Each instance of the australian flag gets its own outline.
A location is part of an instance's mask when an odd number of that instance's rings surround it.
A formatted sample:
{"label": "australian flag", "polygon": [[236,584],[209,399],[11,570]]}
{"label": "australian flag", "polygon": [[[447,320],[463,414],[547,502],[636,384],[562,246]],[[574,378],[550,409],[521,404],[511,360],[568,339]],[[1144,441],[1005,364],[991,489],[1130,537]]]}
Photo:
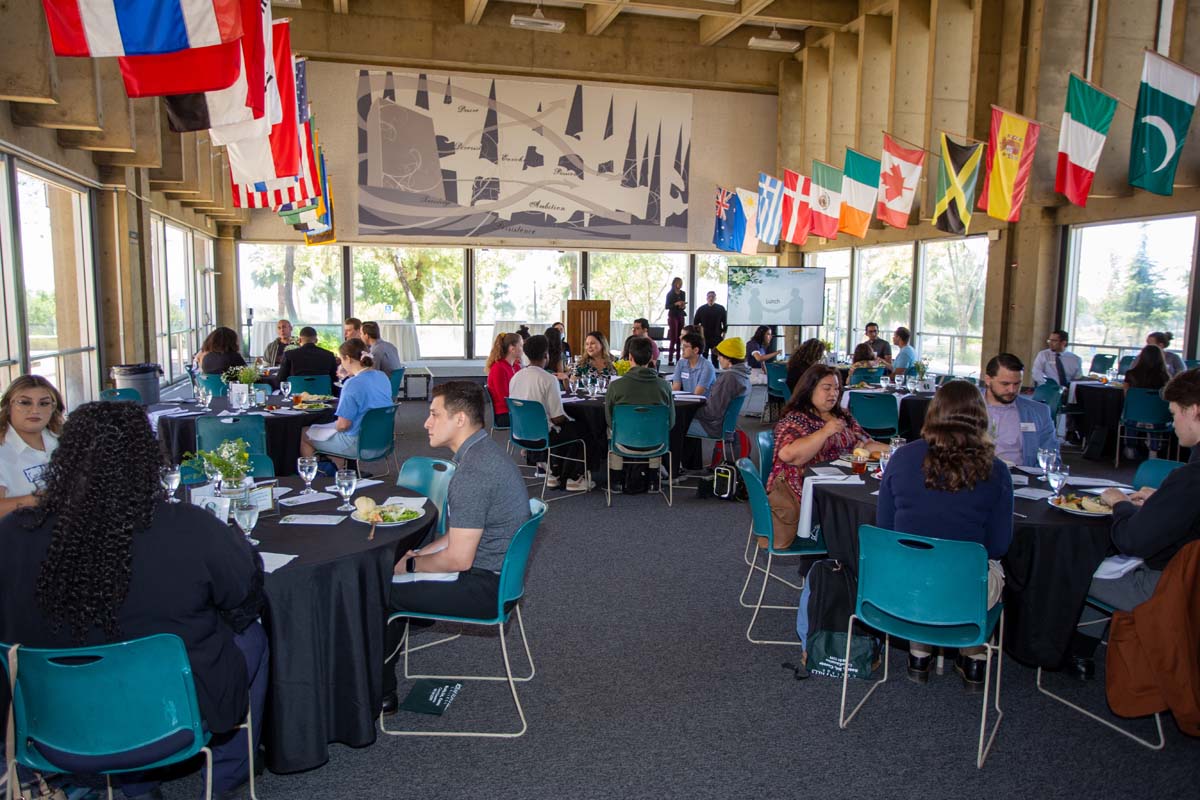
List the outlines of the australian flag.
{"label": "australian flag", "polygon": [[715,198],[715,221],[713,243],[716,248],[723,251],[740,252],[746,232],[746,216],[736,192],[717,187]]}

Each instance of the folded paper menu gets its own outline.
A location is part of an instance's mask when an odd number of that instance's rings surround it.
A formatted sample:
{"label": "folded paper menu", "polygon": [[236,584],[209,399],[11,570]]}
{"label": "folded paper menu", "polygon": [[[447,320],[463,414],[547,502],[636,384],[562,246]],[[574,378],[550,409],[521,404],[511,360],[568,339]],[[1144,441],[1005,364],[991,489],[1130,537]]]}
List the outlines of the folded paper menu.
{"label": "folded paper menu", "polygon": [[313,494],[303,495],[303,494],[279,500],[280,504],[286,506],[294,506],[334,499],[334,495],[326,492],[318,492]]}
{"label": "folded paper menu", "polygon": [[1114,487],[1127,485],[1119,481],[1101,478],[1092,478],[1080,476],[1069,476],[1067,482],[1069,485],[1079,487]]}
{"label": "folded paper menu", "polygon": [[336,525],[347,519],[347,516],[339,515],[316,515],[294,514],[285,516],[280,520],[280,524],[293,525]]}
{"label": "folded paper menu", "polygon": [[271,573],[286,565],[299,556],[295,555],[283,554],[265,552],[259,551],[263,561],[264,569],[265,573]]}
{"label": "folded paper menu", "polygon": [[1024,487],[1013,491],[1015,497],[1034,500],[1042,500],[1051,496],[1055,493],[1049,490],[1038,489],[1031,487]]}

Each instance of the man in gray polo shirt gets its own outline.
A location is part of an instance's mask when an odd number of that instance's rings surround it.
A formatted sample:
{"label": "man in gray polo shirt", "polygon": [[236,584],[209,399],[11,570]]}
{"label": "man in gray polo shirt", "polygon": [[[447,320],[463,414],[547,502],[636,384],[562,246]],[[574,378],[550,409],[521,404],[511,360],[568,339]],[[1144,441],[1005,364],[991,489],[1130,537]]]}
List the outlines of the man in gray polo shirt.
{"label": "man in gray polo shirt", "polygon": [[[516,465],[485,431],[483,387],[473,382],[459,381],[435,385],[425,426],[432,448],[450,447],[457,469],[449,484],[447,502],[447,533],[416,550],[410,550],[395,564],[395,575],[416,575],[410,582],[392,584],[389,600],[390,612],[408,611],[485,619],[496,616],[500,573],[509,543],[519,527],[530,518],[528,493]],[[384,671],[383,713],[396,711],[396,681],[394,661],[404,628],[399,620],[388,628],[387,660]],[[454,581],[419,580],[421,573],[459,573]]]}
{"label": "man in gray polo shirt", "polygon": [[403,366],[397,349],[395,345],[380,338],[381,333],[378,323],[371,321],[362,323],[361,336],[363,340],[369,347],[374,367],[390,377],[394,371]]}

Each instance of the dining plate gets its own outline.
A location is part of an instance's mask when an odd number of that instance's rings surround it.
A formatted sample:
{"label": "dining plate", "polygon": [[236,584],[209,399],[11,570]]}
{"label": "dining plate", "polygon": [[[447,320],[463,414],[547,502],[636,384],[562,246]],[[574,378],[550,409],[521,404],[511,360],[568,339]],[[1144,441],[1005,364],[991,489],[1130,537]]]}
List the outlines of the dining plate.
{"label": "dining plate", "polygon": [[1058,505],[1053,502],[1054,498],[1049,496],[1045,501],[1052,507],[1065,512],[1079,516],[1088,517],[1111,517],[1111,511],[1100,512],[1096,512],[1079,509],[1068,506],[1064,506]]}
{"label": "dining plate", "polygon": [[294,406],[292,408],[307,411],[323,410],[331,408],[331,405],[327,403],[317,402],[311,402],[307,403],[302,403]]}
{"label": "dining plate", "polygon": [[[416,515],[408,519],[391,522],[387,522],[381,521],[375,524],[379,527],[392,527],[407,524],[422,518],[425,514],[425,510],[423,507],[418,509],[408,509],[416,512]],[[351,514],[351,518],[356,521],[365,524],[373,524],[367,519],[362,516],[362,512],[356,510]]]}

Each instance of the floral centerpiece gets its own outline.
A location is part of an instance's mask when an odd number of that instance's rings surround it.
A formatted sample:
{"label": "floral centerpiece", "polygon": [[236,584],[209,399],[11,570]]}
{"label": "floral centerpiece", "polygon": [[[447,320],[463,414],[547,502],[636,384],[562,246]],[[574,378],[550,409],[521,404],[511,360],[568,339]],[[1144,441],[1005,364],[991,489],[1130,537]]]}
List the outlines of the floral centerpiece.
{"label": "floral centerpiece", "polygon": [[924,380],[928,369],[928,362],[925,360],[916,360],[913,364],[913,370],[915,373],[918,380]]}
{"label": "floral centerpiece", "polygon": [[214,450],[209,451],[201,450],[183,455],[183,464],[196,471],[215,476],[219,481],[222,494],[244,492],[243,485],[251,468],[247,442],[242,438],[222,441]]}
{"label": "floral centerpiece", "polygon": [[222,375],[222,381],[227,384],[243,384],[249,386],[261,381],[262,377],[259,371],[255,366],[229,367]]}
{"label": "floral centerpiece", "polygon": [[627,359],[620,359],[613,362],[614,369],[619,377],[625,375],[633,366],[631,361]]}

